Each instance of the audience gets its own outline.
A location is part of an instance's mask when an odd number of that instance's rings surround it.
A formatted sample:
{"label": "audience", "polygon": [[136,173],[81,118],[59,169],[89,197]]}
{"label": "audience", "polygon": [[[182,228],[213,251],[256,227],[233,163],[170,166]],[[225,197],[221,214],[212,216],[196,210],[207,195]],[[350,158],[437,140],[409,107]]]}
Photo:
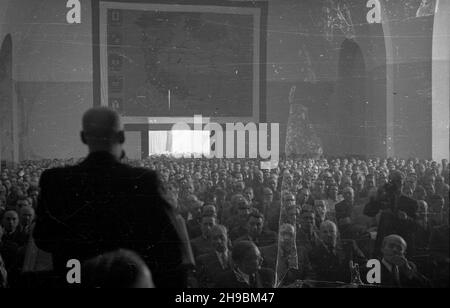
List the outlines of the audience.
{"label": "audience", "polygon": [[[283,285],[295,279],[309,279],[313,277],[319,281],[350,281],[350,269],[342,260],[354,253],[353,260],[358,263],[363,259],[351,241],[356,242],[366,256],[382,258],[385,252],[383,241],[388,235],[397,234],[406,242],[405,256],[416,264],[416,269],[429,279],[434,286],[448,286],[448,279],[449,255],[448,251],[449,179],[448,159],[440,163],[423,160],[330,158],[326,159],[281,159],[278,168],[271,170],[259,169],[260,161],[253,159],[197,159],[156,156],[137,161],[126,158],[122,161],[136,167],[144,167],[157,172],[166,189],[168,200],[186,222],[193,254],[197,262],[198,286],[211,287],[219,285],[218,277],[237,268],[244,274],[245,263],[238,267],[231,257],[236,247],[241,247],[239,254],[252,256],[254,260],[262,253],[264,260],[258,263],[275,271],[274,256],[279,254],[277,247],[292,233],[290,228],[279,226],[287,223],[293,226],[299,267],[294,272],[301,269],[302,260],[309,260],[312,266],[311,273],[288,276]],[[2,276],[14,281],[22,265],[22,251],[33,229],[40,176],[47,169],[77,164],[79,159],[54,160],[28,161],[1,170],[0,177],[0,254],[4,262]],[[263,281],[276,282],[262,270]],[[319,254],[319,258],[311,258],[311,254]],[[236,280],[227,280],[235,286]]]}

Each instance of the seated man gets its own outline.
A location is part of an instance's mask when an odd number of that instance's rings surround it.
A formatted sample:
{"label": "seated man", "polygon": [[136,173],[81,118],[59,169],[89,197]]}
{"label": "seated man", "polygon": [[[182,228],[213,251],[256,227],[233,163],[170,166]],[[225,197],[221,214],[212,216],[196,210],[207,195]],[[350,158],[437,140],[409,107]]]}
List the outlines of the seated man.
{"label": "seated man", "polygon": [[22,235],[24,240],[27,240],[31,236],[33,223],[35,218],[35,213],[34,209],[30,206],[26,206],[21,208],[19,213],[20,215],[19,219],[20,225],[20,231]]}
{"label": "seated man", "polygon": [[430,282],[421,274],[417,270],[416,266],[411,262],[406,259],[405,254],[407,247],[406,241],[401,237],[397,235],[388,235],[383,240],[381,250],[382,254],[381,267],[381,285],[388,287],[428,287]]}
{"label": "seated man", "polygon": [[233,196],[231,202],[232,204],[230,209],[232,213],[226,223],[227,228],[230,230],[229,236],[232,241],[239,237],[246,233],[245,225],[246,225],[247,218],[251,210],[250,206],[246,199],[242,195],[238,194]]}
{"label": "seated man", "polygon": [[305,209],[301,211],[300,218],[300,228],[297,228],[296,241],[297,246],[303,247],[306,251],[308,253],[316,246],[320,245],[320,239],[317,233],[315,225],[315,213],[311,210]]}
{"label": "seated man", "polygon": [[336,216],[336,220],[338,227],[340,233],[343,238],[349,238],[348,230],[351,226],[354,206],[354,200],[355,194],[353,188],[349,187],[345,187],[343,191],[344,200],[339,203],[335,205]]}
{"label": "seated man", "polygon": [[10,283],[13,283],[18,274],[23,262],[23,252],[21,248],[25,245],[26,239],[20,231],[19,224],[19,218],[17,212],[13,210],[7,210],[3,215],[0,228],[0,253],[3,257],[5,263],[6,271],[8,272],[10,279]]}
{"label": "seated man", "polygon": [[211,242],[214,250],[202,255],[197,258],[198,279],[199,286],[203,288],[211,288],[220,281],[216,279],[231,267],[231,253],[229,249],[228,231],[225,226],[216,224],[212,227],[210,232],[211,236]]}
{"label": "seated man", "polygon": [[326,202],[323,200],[316,200],[313,207],[309,206],[305,206],[302,208],[310,210],[313,209],[315,213],[315,218],[316,228],[319,229],[323,221],[329,220],[327,211]]}
{"label": "seated man", "polygon": [[203,202],[198,199],[195,195],[189,195],[186,200],[187,207],[188,211],[186,224],[188,229],[188,233],[190,238],[195,238],[201,235],[201,230],[200,223],[202,216],[202,212]]}
{"label": "seated man", "polygon": [[[281,202],[277,201],[272,204],[267,212],[264,216],[267,222],[266,225],[271,231],[278,232],[280,222],[280,218],[284,220],[284,217],[280,217],[281,213]],[[296,203],[296,199],[293,193],[283,191],[282,200],[283,208],[287,209],[291,209],[297,207]]]}
{"label": "seated man", "polygon": [[321,224],[320,231],[320,236],[322,241],[321,245],[313,248],[309,254],[309,259],[311,263],[318,280],[322,281],[339,282],[349,283],[351,280],[350,261],[359,264],[361,269],[366,266],[366,258],[356,245],[355,241],[350,240],[338,241],[337,227],[332,221],[326,221]]}
{"label": "seated man", "polygon": [[247,241],[242,241],[234,245],[232,253],[233,268],[227,271],[218,277],[215,288],[230,288],[234,289],[241,288],[273,288],[274,284],[274,273],[271,269],[261,268],[262,260],[261,254],[257,246],[253,242]]}
{"label": "seated man", "polygon": [[343,200],[343,199],[342,195],[339,195],[339,190],[336,184],[333,184],[328,187],[327,192],[327,198],[326,202],[327,206],[327,211],[329,214],[329,219],[334,220],[335,220],[335,208],[336,204],[337,204]]}
{"label": "seated man", "polygon": [[216,216],[206,215],[211,213],[205,213],[201,220],[201,225],[200,223],[201,231],[201,236],[191,240],[191,244],[194,256],[196,258],[201,255],[209,252],[213,249],[211,242],[210,233],[213,226],[216,225]]}
{"label": "seated man", "polygon": [[246,229],[246,233],[237,239],[236,238],[235,242],[244,241],[251,241],[255,243],[259,247],[267,246],[272,244],[276,242],[277,236],[275,232],[268,230],[264,228],[264,217],[259,211],[254,209],[249,215],[247,219]]}
{"label": "seated man", "polygon": [[267,222],[268,227],[273,231],[277,231],[279,222],[280,206],[280,201],[273,201],[273,193],[271,189],[266,186],[262,191],[262,202],[258,205],[257,209],[262,213],[265,218]]}
{"label": "seated man", "polygon": [[293,225],[289,224],[283,224],[280,228],[280,235],[279,244],[276,243],[266,247],[261,247],[261,253],[264,260],[262,266],[269,268],[277,272],[278,282],[281,286],[290,284],[299,279],[302,280],[313,279],[312,268],[307,255],[306,250],[301,247],[295,245],[295,230]]}
{"label": "seated man", "polygon": [[429,226],[428,204],[422,200],[417,201],[418,205],[417,216],[416,223],[417,221],[417,228],[415,231],[414,241],[415,240],[416,255],[425,253],[428,247],[428,243],[430,238],[431,230]]}

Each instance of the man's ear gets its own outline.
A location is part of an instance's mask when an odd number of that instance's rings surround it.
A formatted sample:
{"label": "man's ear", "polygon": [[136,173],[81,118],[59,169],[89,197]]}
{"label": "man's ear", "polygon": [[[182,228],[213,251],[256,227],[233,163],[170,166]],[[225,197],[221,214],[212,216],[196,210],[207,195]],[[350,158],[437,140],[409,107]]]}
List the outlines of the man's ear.
{"label": "man's ear", "polygon": [[83,144],[87,145],[87,143],[85,135],[83,131],[81,131],[80,134],[81,140]]}
{"label": "man's ear", "polygon": [[118,141],[120,144],[124,144],[125,142],[125,136],[124,131],[119,131],[117,135]]}

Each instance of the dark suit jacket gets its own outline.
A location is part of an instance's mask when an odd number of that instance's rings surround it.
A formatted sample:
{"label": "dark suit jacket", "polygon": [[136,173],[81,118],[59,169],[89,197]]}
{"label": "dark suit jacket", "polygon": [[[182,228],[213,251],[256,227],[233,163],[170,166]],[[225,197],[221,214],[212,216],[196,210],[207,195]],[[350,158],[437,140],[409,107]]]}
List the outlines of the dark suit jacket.
{"label": "dark suit jacket", "polygon": [[408,278],[402,270],[399,270],[400,283],[398,284],[395,283],[394,275],[388,269],[383,262],[380,261],[381,265],[381,284],[383,287],[402,288],[423,288],[430,287],[430,284],[427,278],[426,278],[421,274],[419,273],[415,264],[411,262],[408,263],[412,268],[414,273],[412,278]]}
{"label": "dark suit jacket", "polygon": [[200,256],[208,253],[214,250],[212,245],[211,242],[205,239],[201,236],[198,237],[191,240],[191,244],[194,256],[196,258]]}
{"label": "dark suit jacket", "polygon": [[[402,220],[397,217],[395,213],[389,212],[384,212],[381,214],[377,232],[377,236],[374,251],[375,257],[379,257],[382,253],[380,251],[382,242],[385,237],[392,234],[398,234],[407,242],[407,256],[414,256],[415,252],[415,240],[414,235],[417,231],[418,225],[416,222],[418,205],[416,201],[404,195],[401,195],[398,200],[398,210],[405,212],[408,217],[406,220]],[[364,209],[364,214],[370,217],[375,217],[381,210],[385,209],[389,206],[376,200],[371,200],[366,205]]]}
{"label": "dark suit jacket", "polygon": [[261,268],[255,275],[255,285],[251,286],[243,281],[239,281],[234,271],[230,270],[226,271],[226,272],[218,277],[218,282],[215,286],[215,288],[229,288],[233,289],[244,288],[273,288],[274,282],[274,273],[272,270],[265,268]]}
{"label": "dark suit jacket", "polygon": [[364,255],[357,246],[355,241],[350,240],[346,240],[338,243],[334,252],[331,252],[322,244],[312,249],[309,255],[309,259],[312,265],[315,274],[320,281],[329,281],[334,282],[338,281],[348,283],[351,281],[351,273],[349,263],[351,260],[360,265],[360,269],[365,268],[366,263],[366,259]]}
{"label": "dark suit jacket", "polygon": [[218,278],[231,268],[231,253],[229,256],[229,262],[226,268],[223,268],[221,264],[215,251],[202,255],[197,258],[197,269],[199,286],[205,288],[211,288],[215,286],[219,282]]}
{"label": "dark suit jacket", "polygon": [[[312,269],[306,250],[302,247],[297,247],[297,253],[298,269],[289,269],[287,265],[287,258],[281,257],[278,266],[278,279],[284,279],[284,283],[281,285],[287,285],[299,279],[303,280],[312,279],[314,278]],[[264,260],[262,266],[270,269],[275,271],[277,262],[278,254],[278,247],[277,243],[269,246],[260,248],[262,256]],[[288,271],[290,272],[286,275]]]}
{"label": "dark suit jacket", "polygon": [[64,277],[67,271],[65,267],[68,260],[77,259],[82,262],[100,254],[121,248],[135,251],[143,257],[152,272],[156,287],[185,287],[185,276],[182,265],[184,255],[179,233],[176,228],[174,214],[169,204],[161,198],[159,181],[156,174],[147,169],[130,167],[121,163],[107,152],[97,152],[90,155],[77,166],[47,170],[42,174],[40,182],[41,193],[39,197],[36,226],[33,234],[38,248],[53,254],[55,270]]}
{"label": "dark suit jacket", "polygon": [[351,206],[344,200],[335,205],[335,214],[336,222],[339,223],[339,219],[345,218],[352,217],[353,207],[354,206]]}
{"label": "dark suit jacket", "polygon": [[297,247],[301,247],[306,250],[307,254],[308,253],[315,247],[321,244],[321,241],[317,233],[316,229],[314,229],[311,236],[310,236],[300,228],[297,228],[296,239],[296,241]]}

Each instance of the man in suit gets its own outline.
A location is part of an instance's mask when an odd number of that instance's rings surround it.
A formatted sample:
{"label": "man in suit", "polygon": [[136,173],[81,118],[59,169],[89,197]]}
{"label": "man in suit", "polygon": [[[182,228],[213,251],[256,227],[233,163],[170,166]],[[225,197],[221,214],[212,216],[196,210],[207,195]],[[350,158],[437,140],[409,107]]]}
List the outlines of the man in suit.
{"label": "man in suit", "polygon": [[417,267],[405,257],[405,253],[407,246],[406,241],[401,237],[397,235],[389,235],[384,238],[382,243],[381,278],[381,285],[388,287],[428,287],[429,283],[428,279],[418,272]]}
{"label": "man in suit", "polygon": [[274,285],[274,273],[271,269],[261,268],[261,265],[263,260],[259,249],[253,242],[247,241],[243,241],[234,245],[232,253],[233,268],[224,273],[217,278],[218,282],[215,286],[215,288],[230,288],[234,289],[243,288],[272,288]]}
{"label": "man in suit", "polygon": [[398,171],[394,171],[389,174],[389,183],[379,189],[378,196],[371,199],[364,209],[364,214],[370,217],[374,217],[381,211],[377,232],[377,236],[374,251],[374,257],[378,258],[381,254],[381,244],[384,238],[391,234],[398,234],[406,241],[408,248],[407,256],[414,256],[415,253],[414,236],[418,226],[417,221],[417,212],[418,206],[417,201],[402,194],[402,189],[404,182],[404,175]]}
{"label": "man in suit", "polygon": [[37,247],[53,254],[55,272],[63,279],[67,274],[66,263],[73,258],[82,262],[104,253],[121,249],[134,251],[142,256],[152,273],[156,287],[184,287],[186,282],[185,263],[187,258],[178,231],[172,207],[162,198],[160,181],[155,173],[147,169],[135,168],[123,164],[119,161],[124,155],[123,146],[125,139],[118,114],[107,108],[93,108],[84,114],[82,124],[81,141],[90,148],[88,157],[79,164],[71,167],[51,169],[44,172],[41,177],[40,184],[41,191],[37,211],[37,219],[34,235]]}
{"label": "man in suit", "polygon": [[298,247],[303,247],[308,254],[315,246],[320,245],[321,241],[319,235],[317,234],[317,230],[315,226],[315,212],[307,209],[303,209],[300,214],[300,228],[297,228],[296,239],[296,243]]}
{"label": "man in suit", "polygon": [[213,246],[213,251],[202,255],[197,258],[198,281],[200,287],[207,288],[211,288],[220,281],[217,279],[228,270],[231,269],[231,253],[229,247],[228,232],[225,226],[216,224],[212,227],[210,232],[211,236],[211,242]]}
{"label": "man in suit", "polygon": [[332,221],[326,221],[321,224],[320,230],[320,234],[322,242],[318,247],[313,248],[309,254],[309,260],[310,260],[315,274],[318,280],[323,281],[335,282],[337,281],[347,283],[351,281],[350,261],[352,261],[359,264],[361,268],[365,267],[366,261],[364,254],[360,251],[355,242],[356,241],[348,240],[338,241],[337,227]]}
{"label": "man in suit", "polygon": [[306,251],[303,247],[295,245],[295,229],[293,225],[289,224],[283,224],[280,228],[280,237],[279,242],[269,246],[263,247],[260,250],[264,261],[262,265],[264,267],[269,268],[277,272],[277,278],[281,285],[288,285],[299,279],[302,280],[312,279],[313,277],[312,268],[307,255]]}
{"label": "man in suit", "polygon": [[191,238],[195,238],[202,235],[201,234],[202,206],[203,208],[204,203],[198,199],[196,195],[192,194],[187,197],[186,201],[188,212],[186,224],[188,229],[189,237]]}
{"label": "man in suit", "polygon": [[352,219],[354,208],[355,193],[353,187],[347,187],[343,189],[343,193],[344,200],[335,205],[335,216],[339,231],[342,238],[350,238],[350,232],[352,224]]}
{"label": "man in suit", "polygon": [[276,233],[264,227],[264,218],[262,214],[257,210],[253,209],[249,215],[247,219],[246,232],[247,233],[235,240],[235,242],[244,241],[252,241],[259,247],[267,246],[272,244],[276,242],[277,237]]}
{"label": "man in suit", "polygon": [[216,223],[216,215],[208,215],[211,213],[204,213],[201,219],[201,223],[200,225],[202,234],[198,237],[191,240],[192,249],[194,254],[195,258],[206,253],[210,252],[213,248],[211,241],[211,230]]}

